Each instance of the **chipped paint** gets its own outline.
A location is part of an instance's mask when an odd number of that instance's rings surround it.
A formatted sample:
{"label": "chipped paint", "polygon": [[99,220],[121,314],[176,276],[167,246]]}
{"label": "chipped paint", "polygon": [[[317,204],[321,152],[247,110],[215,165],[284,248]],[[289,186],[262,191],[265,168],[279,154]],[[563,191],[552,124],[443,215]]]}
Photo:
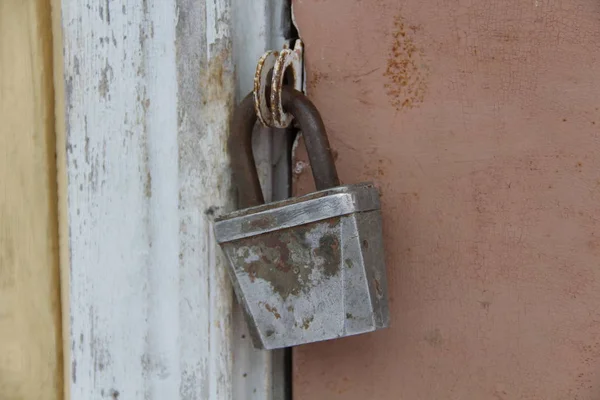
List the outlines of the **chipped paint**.
{"label": "chipped paint", "polygon": [[[257,57],[267,49],[283,46],[281,1],[210,0],[206,2],[146,0],[126,3],[62,0],[62,20],[65,37],[65,92],[67,99],[68,212],[71,225],[70,239],[72,286],[70,290],[73,354],[67,367],[74,398],[170,398],[177,399],[280,398],[284,388],[272,377],[279,372],[271,364],[277,360],[273,353],[256,351],[243,333],[247,327],[231,302],[230,286],[226,278],[223,258],[211,236],[214,215],[231,209],[232,196],[224,141],[236,89],[248,93],[247,78],[252,76]],[[270,193],[270,144],[263,134],[256,155],[266,182],[265,193]],[[94,343],[105,343],[101,353],[92,342],[89,304],[95,305]],[[154,368],[155,363],[142,362],[159,359],[164,368]],[[248,377],[242,380],[238,370],[248,370]],[[238,73],[235,87],[232,58]],[[244,51],[232,51],[243,42]],[[198,316],[197,309],[211,310]]]}
{"label": "chipped paint", "polygon": [[[231,49],[230,2],[218,0],[200,3],[186,0],[126,3],[62,0],[64,42],[67,122],[67,161],[71,259],[69,304],[70,309],[72,352],[68,365],[72,398],[107,399],[232,399],[231,292],[224,268],[225,261],[214,242],[211,229],[213,216],[203,210],[232,208],[225,142],[234,94],[234,78]],[[210,311],[197,315],[197,309]]]}

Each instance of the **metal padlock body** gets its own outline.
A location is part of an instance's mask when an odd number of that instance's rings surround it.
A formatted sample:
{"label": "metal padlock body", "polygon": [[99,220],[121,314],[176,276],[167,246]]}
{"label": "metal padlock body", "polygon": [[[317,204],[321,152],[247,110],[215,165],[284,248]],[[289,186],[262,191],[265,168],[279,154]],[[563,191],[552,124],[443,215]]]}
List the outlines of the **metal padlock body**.
{"label": "metal padlock body", "polygon": [[243,209],[218,218],[215,225],[215,236],[229,260],[229,271],[236,295],[245,312],[254,346],[258,348],[275,349],[374,331],[387,326],[389,321],[388,299],[383,247],[379,195],[377,189],[369,183],[327,188],[304,196]]}

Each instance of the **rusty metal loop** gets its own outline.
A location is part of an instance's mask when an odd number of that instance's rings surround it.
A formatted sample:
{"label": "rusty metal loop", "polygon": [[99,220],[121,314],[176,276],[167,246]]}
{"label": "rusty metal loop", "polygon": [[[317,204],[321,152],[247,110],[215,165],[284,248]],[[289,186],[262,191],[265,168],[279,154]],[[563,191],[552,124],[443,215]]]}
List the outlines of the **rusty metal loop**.
{"label": "rusty metal loop", "polygon": [[[322,190],[340,185],[325,127],[319,112],[311,101],[302,93],[285,85],[281,91],[282,107],[293,116],[298,123],[303,134],[317,191]],[[249,93],[234,111],[228,144],[235,184],[238,188],[239,204],[240,208],[247,208],[265,203],[259,181],[252,148],[252,135],[257,116],[254,104],[254,93]]]}
{"label": "rusty metal loop", "polygon": [[[282,102],[281,95],[281,88],[284,86],[286,75],[290,78],[285,83],[286,86],[291,86],[297,90],[302,90],[302,69],[303,45],[300,40],[296,40],[293,49],[289,48],[289,44],[285,45],[283,50],[279,52],[273,51],[267,51],[258,61],[254,79],[254,105],[257,115],[259,121],[265,126],[277,128],[285,128],[289,126],[292,120],[292,116],[285,112]],[[267,88],[271,88],[269,94]],[[285,74],[289,70],[290,74]]]}
{"label": "rusty metal loop", "polygon": [[291,71],[290,77],[292,82],[286,82],[286,86],[290,86],[299,91],[302,89],[301,84],[301,77],[302,63],[301,59],[302,49],[302,43],[298,40],[294,50],[289,49],[285,49],[281,51],[273,69],[270,97],[271,113],[274,126],[278,128],[285,128],[289,126],[293,118],[293,116],[285,112],[282,101],[282,89],[286,75],[286,71]]}
{"label": "rusty metal loop", "polygon": [[254,79],[254,86],[253,91],[255,111],[258,119],[264,126],[273,127],[274,125],[272,113],[271,109],[267,100],[267,92],[269,72],[273,70],[279,56],[279,52],[267,51],[258,61]]}

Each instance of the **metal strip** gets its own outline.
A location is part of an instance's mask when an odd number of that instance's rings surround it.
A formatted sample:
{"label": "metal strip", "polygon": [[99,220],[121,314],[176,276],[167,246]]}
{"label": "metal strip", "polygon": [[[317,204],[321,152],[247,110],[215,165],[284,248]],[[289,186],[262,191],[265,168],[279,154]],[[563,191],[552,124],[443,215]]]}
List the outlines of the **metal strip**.
{"label": "metal strip", "polygon": [[[233,55],[236,72],[236,93],[238,101],[252,89],[254,72],[258,58],[268,49],[281,49],[289,36],[290,17],[287,9],[289,0],[232,0]],[[283,367],[288,356],[284,350],[268,351],[255,349],[251,342],[242,309],[234,301],[232,355],[234,353],[232,379],[233,399],[262,400],[285,400],[291,397],[291,391],[289,366]],[[279,200],[289,196],[290,179],[281,180],[289,169],[289,157],[277,163],[280,158],[279,151],[287,146],[280,139],[286,136],[282,130],[274,130],[257,125],[253,136],[252,145],[264,197],[266,201]]]}

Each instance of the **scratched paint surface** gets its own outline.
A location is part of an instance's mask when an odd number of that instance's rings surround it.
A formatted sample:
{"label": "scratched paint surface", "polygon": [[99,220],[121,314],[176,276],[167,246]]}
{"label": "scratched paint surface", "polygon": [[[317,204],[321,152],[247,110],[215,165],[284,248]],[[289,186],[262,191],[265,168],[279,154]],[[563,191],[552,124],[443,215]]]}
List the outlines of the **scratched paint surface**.
{"label": "scratched paint surface", "polygon": [[228,1],[195,2],[186,0],[172,1],[103,2],[62,0],[65,59],[69,239],[71,268],[69,293],[71,354],[68,364],[72,399],[231,399],[231,294],[222,256],[212,236],[212,215],[231,208],[229,175],[225,143],[234,87],[229,26],[230,10]]}
{"label": "scratched paint surface", "polygon": [[[392,327],[376,333],[299,347],[294,352],[294,399],[597,399],[600,395],[600,186],[600,79],[600,5],[594,0],[488,1],[484,0],[398,1],[294,0],[295,16],[305,44],[308,94],[322,111],[343,183],[374,180],[381,189]],[[312,190],[303,147],[299,145],[294,180],[297,193]]]}

